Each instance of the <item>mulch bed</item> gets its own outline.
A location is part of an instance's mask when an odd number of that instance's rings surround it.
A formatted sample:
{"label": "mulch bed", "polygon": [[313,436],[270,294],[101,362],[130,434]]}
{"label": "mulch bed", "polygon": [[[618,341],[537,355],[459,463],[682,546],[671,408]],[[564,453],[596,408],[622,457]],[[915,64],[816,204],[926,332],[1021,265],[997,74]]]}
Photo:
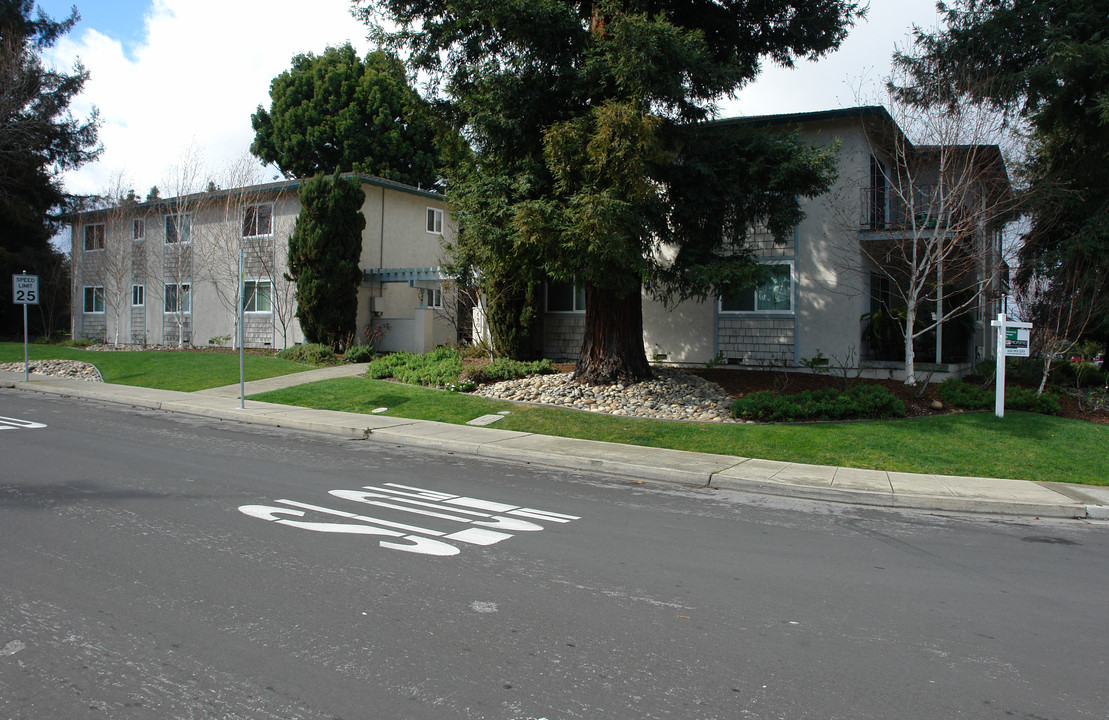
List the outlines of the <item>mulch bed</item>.
{"label": "mulch bed", "polygon": [[[714,368],[683,368],[689,372],[718,384],[731,396],[737,398],[753,392],[768,391],[790,394],[811,390],[846,387],[843,377],[795,372],[771,371],[718,367]],[[905,403],[908,417],[919,417],[952,413],[962,411],[944,404],[940,410],[933,407],[933,401],[938,401],[935,383],[930,383],[922,393],[916,388],[895,380],[861,379],[848,379],[847,384],[859,383],[880,384]],[[1062,417],[1105,424],[1109,424],[1109,413],[1103,411],[1093,412],[1080,408],[1078,400],[1070,395],[1062,394],[1060,400]],[[557,372],[573,372],[574,364],[556,364]]]}

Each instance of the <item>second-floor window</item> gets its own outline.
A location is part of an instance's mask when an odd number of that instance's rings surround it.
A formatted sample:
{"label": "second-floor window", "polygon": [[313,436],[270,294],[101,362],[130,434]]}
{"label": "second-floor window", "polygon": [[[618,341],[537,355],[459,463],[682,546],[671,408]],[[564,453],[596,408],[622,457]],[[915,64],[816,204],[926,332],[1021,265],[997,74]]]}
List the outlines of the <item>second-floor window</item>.
{"label": "second-floor window", "polygon": [[165,216],[165,244],[189,243],[191,238],[191,216],[187,214],[171,214]]}
{"label": "second-floor window", "polygon": [[426,230],[428,233],[441,234],[443,230],[443,211],[435,208],[427,208],[426,225]]}
{"label": "second-floor window", "polygon": [[144,285],[140,284],[134,284],[132,287],[132,307],[140,307],[145,305],[145,294]]}
{"label": "second-floor window", "polygon": [[242,228],[242,238],[269,236],[273,234],[273,205],[269,204],[248,205],[244,209]]}
{"label": "second-floor window", "polygon": [[145,219],[133,219],[132,235],[132,239],[137,241],[145,239]]}
{"label": "second-floor window", "polygon": [[84,250],[88,251],[103,250],[105,246],[105,224],[95,224],[84,226]]}

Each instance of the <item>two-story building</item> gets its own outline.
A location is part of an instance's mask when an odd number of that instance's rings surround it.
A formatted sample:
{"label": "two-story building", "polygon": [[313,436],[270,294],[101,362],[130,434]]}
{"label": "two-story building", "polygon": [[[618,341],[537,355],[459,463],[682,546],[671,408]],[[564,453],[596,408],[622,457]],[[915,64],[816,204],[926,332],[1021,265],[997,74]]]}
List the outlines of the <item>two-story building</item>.
{"label": "two-story building", "polygon": [[[767,283],[705,302],[688,301],[669,308],[645,295],[643,308],[644,344],[649,360],[692,365],[716,362],[749,367],[799,369],[818,356],[871,376],[903,378],[905,347],[896,327],[915,288],[916,329],[924,329],[943,317],[939,330],[927,330],[913,341],[916,361],[938,377],[968,372],[976,361],[992,355],[994,338],[989,326],[1007,289],[1000,231],[1009,183],[996,145],[914,146],[883,107],[858,107],[839,110],[718,120],[713,125],[723,132],[732,127],[799,133],[800,139],[817,146],[838,145],[837,178],[827,193],[803,201],[804,219],[782,245],[765,233],[752,233],[755,256],[772,271]],[[561,360],[576,359],[584,328],[585,292],[569,283],[549,283],[542,320],[542,355]]]}
{"label": "two-story building", "polygon": [[[283,348],[305,341],[296,316],[294,284],[287,279],[288,240],[300,211],[297,180],[224,190],[220,189],[145,202],[127,201],[102,209],[72,215],[73,335],[126,344],[233,345],[237,336],[240,296],[245,347]],[[443,285],[447,279],[439,267],[444,244],[453,233],[441,195],[372,176],[357,175],[366,197],[361,211],[366,218],[360,261],[364,276],[359,289],[357,333],[375,325],[389,328],[377,342],[378,348],[423,351],[458,339],[457,324],[443,306]],[[239,292],[240,258],[242,263],[242,284]]]}

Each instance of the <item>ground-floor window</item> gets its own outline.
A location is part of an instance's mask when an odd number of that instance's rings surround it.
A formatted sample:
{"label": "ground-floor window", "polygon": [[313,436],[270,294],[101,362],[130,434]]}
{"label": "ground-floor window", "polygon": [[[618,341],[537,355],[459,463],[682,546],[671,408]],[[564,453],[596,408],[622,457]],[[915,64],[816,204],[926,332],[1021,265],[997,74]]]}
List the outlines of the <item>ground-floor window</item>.
{"label": "ground-floor window", "polygon": [[272,313],[272,282],[268,279],[257,279],[244,281],[243,302],[243,311],[249,313]]}
{"label": "ground-floor window", "polygon": [[431,309],[443,309],[443,301],[442,290],[438,289],[429,289],[426,291],[427,303],[427,307]]}
{"label": "ground-floor window", "polygon": [[83,313],[104,313],[104,288],[101,286],[85,286],[83,289]]}
{"label": "ground-floor window", "polygon": [[183,313],[187,314],[191,312],[191,286],[188,282],[178,284],[165,284],[165,292],[164,313]]}
{"label": "ground-floor window", "polygon": [[546,312],[585,312],[586,299],[584,286],[577,283],[576,278],[570,281],[551,281],[547,283]]}
{"label": "ground-floor window", "polygon": [[751,286],[729,294],[723,295],[720,299],[720,312],[725,313],[766,312],[787,313],[793,311],[793,263],[777,263],[766,266],[770,274],[769,278],[757,286]]}

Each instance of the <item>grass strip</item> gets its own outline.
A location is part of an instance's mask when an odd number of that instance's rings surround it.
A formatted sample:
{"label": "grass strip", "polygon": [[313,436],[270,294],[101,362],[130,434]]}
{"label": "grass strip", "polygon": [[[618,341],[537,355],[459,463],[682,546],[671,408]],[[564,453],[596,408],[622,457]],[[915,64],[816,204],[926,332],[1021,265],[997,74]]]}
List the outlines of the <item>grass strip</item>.
{"label": "grass strip", "polygon": [[[33,344],[28,347],[29,360],[65,359],[86,362],[96,366],[105,382],[133,386],[181,391],[193,391],[234,384],[239,381],[239,358],[237,353],[183,351],[91,351],[53,345]],[[247,381],[256,380],[308,370],[309,367],[273,357],[247,354],[244,359],[244,374]],[[23,362],[23,343],[0,342],[0,363]]]}
{"label": "grass strip", "polygon": [[511,413],[493,427],[553,436],[599,440],[626,444],[803,463],[905,472],[1109,485],[1109,426],[1056,417],[1010,412],[1002,420],[989,413],[964,413],[916,419],[818,424],[716,424],[624,418],[558,408],[518,404],[378,380],[356,377],[327,380],[251,396],[255,400],[322,409],[367,413],[385,406],[387,416],[461,424],[478,416],[508,409]]}

